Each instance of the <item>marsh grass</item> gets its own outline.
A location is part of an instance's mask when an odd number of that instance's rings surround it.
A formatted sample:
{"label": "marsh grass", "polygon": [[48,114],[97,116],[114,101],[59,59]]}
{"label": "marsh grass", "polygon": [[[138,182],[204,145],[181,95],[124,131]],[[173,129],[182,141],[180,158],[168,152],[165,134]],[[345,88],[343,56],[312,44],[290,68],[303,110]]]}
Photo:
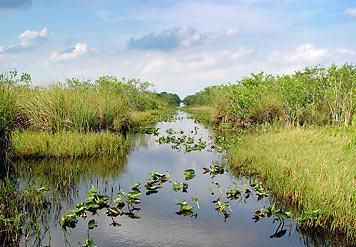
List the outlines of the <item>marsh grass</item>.
{"label": "marsh grass", "polygon": [[86,90],[79,88],[69,88],[59,85],[53,85],[47,88],[37,88],[32,90],[26,89],[17,89],[22,90],[18,108],[17,123],[20,128],[54,133],[59,131],[68,130],[82,132],[99,131],[103,130],[120,131],[123,125],[127,124],[129,115],[129,105],[126,98],[119,95],[109,90],[104,92],[100,89],[96,90]]}
{"label": "marsh grass", "polygon": [[49,204],[46,197],[46,189],[42,188],[38,188],[32,183],[21,189],[19,185],[19,181],[6,177],[0,181],[0,191],[1,195],[0,200],[0,242],[1,246],[18,246],[21,240],[22,239],[27,240],[30,238],[37,238],[37,241],[40,240],[41,229],[43,226],[43,220],[48,211],[45,209],[49,209]]}
{"label": "marsh grass", "polygon": [[0,164],[5,162],[5,158],[8,150],[11,144],[11,133],[16,112],[16,99],[13,90],[0,86]]}
{"label": "marsh grass", "polygon": [[[232,166],[239,172],[251,174],[257,174],[264,179],[267,186],[272,189],[278,199],[288,202],[296,208],[297,212],[306,217],[302,225],[307,228],[313,227],[325,229],[338,233],[346,233],[351,239],[355,239],[356,219],[355,187],[356,141],[356,134],[355,125],[348,128],[341,128],[305,129],[299,128],[270,130],[264,133],[250,133],[242,136],[243,140],[231,148],[228,153]],[[313,211],[318,213],[313,216]]]}
{"label": "marsh grass", "polygon": [[12,144],[13,142],[12,156],[19,158],[49,158],[53,157],[70,158],[96,157],[122,155],[127,153],[129,148],[129,140],[119,134],[113,133],[107,131],[95,133],[81,133],[69,131],[65,131],[52,134],[46,132],[24,131],[17,131],[13,133]]}
{"label": "marsh grass", "polygon": [[214,122],[213,114],[212,113],[214,109],[210,106],[188,106],[184,107],[184,111],[185,111],[192,115],[195,120],[201,123],[206,124],[213,124]]}

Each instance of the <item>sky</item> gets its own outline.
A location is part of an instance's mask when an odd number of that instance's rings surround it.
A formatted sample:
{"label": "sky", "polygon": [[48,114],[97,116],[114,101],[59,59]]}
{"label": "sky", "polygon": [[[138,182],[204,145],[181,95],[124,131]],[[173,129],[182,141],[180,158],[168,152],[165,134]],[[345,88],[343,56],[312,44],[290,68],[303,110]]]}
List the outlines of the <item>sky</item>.
{"label": "sky", "polygon": [[121,78],[136,78],[154,83],[157,91],[166,91],[178,93],[182,97],[200,90],[207,86],[225,83],[232,83],[251,73],[264,72],[275,74],[289,74],[308,66],[352,63],[356,63],[356,0],[205,0],[125,0],[0,0],[0,72],[16,69],[20,72],[31,73],[34,85],[43,85],[68,78],[93,79],[103,75],[112,75]]}

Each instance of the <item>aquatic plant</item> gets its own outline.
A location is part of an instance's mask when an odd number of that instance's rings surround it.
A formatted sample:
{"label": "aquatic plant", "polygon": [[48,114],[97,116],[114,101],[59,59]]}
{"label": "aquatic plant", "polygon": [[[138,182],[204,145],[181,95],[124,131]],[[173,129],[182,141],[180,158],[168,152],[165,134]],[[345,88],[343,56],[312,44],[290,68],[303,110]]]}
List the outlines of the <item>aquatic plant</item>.
{"label": "aquatic plant", "polygon": [[209,173],[212,177],[213,178],[218,175],[224,174],[225,172],[225,170],[223,166],[215,163],[211,164],[209,168],[203,167],[203,174]]}
{"label": "aquatic plant", "polygon": [[193,169],[187,169],[185,170],[184,171],[185,179],[186,181],[189,180],[193,179],[195,176],[195,170]]}
{"label": "aquatic plant", "polygon": [[154,171],[149,174],[150,176],[150,178],[146,180],[145,188],[147,189],[146,195],[154,194],[158,192],[159,191],[157,190],[162,188],[162,184],[168,181],[170,176],[168,172],[164,173],[166,174],[155,172],[157,171]]}

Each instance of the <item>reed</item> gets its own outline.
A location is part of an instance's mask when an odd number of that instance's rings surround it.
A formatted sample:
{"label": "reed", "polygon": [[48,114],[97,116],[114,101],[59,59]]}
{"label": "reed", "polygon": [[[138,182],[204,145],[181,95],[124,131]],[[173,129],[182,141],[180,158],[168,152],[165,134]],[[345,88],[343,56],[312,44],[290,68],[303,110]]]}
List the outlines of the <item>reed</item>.
{"label": "reed", "polygon": [[307,129],[297,128],[269,131],[265,133],[250,133],[242,136],[243,140],[231,148],[228,153],[232,166],[238,171],[252,174],[256,173],[265,180],[266,184],[273,190],[277,198],[292,204],[301,215],[309,216],[314,210],[319,210],[319,215],[313,220],[308,219],[304,222],[307,227],[319,227],[336,232],[343,232],[355,239],[356,220],[355,185],[356,144],[355,125],[347,128],[337,128]]}
{"label": "reed", "polygon": [[23,131],[21,132],[17,131],[13,133],[12,143],[13,142],[12,156],[25,159],[32,158],[49,158],[53,157],[58,158],[72,158],[95,157],[109,156],[122,155],[127,153],[129,149],[129,140],[119,134],[117,134],[106,131],[98,133],[81,133],[70,131],[63,131],[53,134],[45,132],[29,131]]}
{"label": "reed", "polygon": [[6,169],[4,168],[6,160],[7,153],[11,145],[11,133],[16,113],[16,97],[14,91],[9,88],[0,85],[0,165],[2,173]]}

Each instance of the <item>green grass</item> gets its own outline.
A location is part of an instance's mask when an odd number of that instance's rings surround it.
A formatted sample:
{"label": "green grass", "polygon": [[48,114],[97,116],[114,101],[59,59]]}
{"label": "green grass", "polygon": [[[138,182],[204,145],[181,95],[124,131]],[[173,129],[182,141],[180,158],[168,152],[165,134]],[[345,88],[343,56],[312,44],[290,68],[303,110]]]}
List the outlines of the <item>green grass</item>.
{"label": "green grass", "polygon": [[0,163],[4,160],[11,143],[11,130],[13,126],[13,123],[15,116],[16,101],[14,98],[13,94],[14,94],[12,90],[5,88],[4,88],[0,86]]}
{"label": "green grass", "polygon": [[12,139],[13,147],[13,156],[20,158],[49,158],[54,157],[71,158],[94,157],[108,156],[126,154],[129,148],[129,141],[125,139],[122,135],[108,132],[89,133],[67,132],[61,132],[54,134],[50,134],[45,132],[23,131],[24,132],[15,131]]}
{"label": "green grass", "polygon": [[306,220],[305,226],[321,227],[332,231],[345,233],[354,239],[356,226],[356,196],[355,183],[356,171],[355,167],[356,161],[356,129],[354,125],[348,128],[338,128],[308,129],[296,128],[280,130],[270,130],[265,133],[250,133],[242,136],[243,140],[228,151],[232,166],[238,171],[251,174],[256,173],[265,180],[266,185],[271,189],[279,200],[290,202],[299,213],[306,213],[320,209],[321,213],[316,220]]}
{"label": "green grass", "polygon": [[185,107],[184,108],[184,112],[185,111],[192,115],[193,118],[199,122],[205,124],[213,124],[213,114],[212,116],[213,107],[207,106],[187,106]]}

